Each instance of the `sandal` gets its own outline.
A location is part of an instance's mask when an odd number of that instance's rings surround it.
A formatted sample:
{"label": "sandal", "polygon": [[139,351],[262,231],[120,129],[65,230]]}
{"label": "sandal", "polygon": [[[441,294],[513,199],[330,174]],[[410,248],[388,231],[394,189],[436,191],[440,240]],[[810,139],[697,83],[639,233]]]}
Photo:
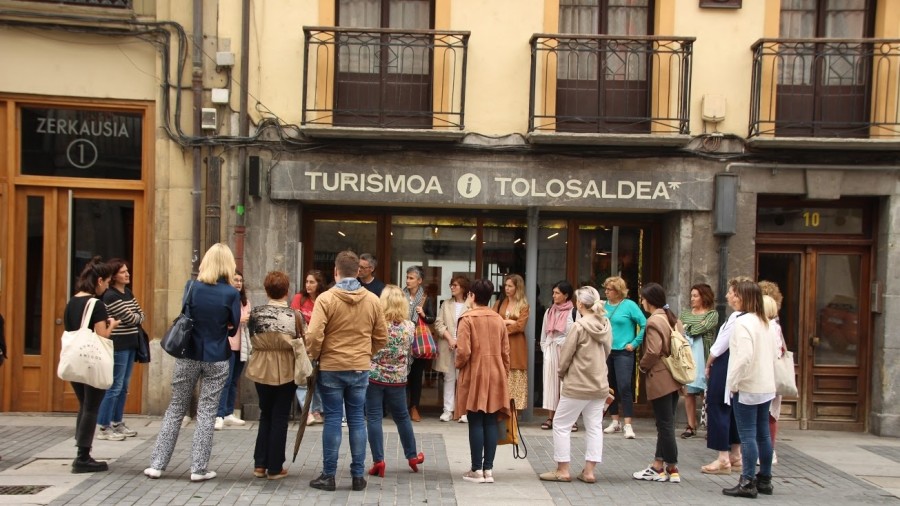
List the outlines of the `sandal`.
{"label": "sandal", "polygon": [[571,432],[578,432],[579,430],[578,424],[576,422],[572,427]]}
{"label": "sandal", "polygon": [[562,476],[556,471],[549,471],[539,475],[539,479],[543,481],[564,482],[571,482],[571,477]]}
{"label": "sandal", "polygon": [[701,466],[701,472],[705,474],[722,475],[727,475],[732,473],[732,467],[730,463],[724,463],[718,459],[713,462],[707,465]]}
{"label": "sandal", "polygon": [[681,435],[681,438],[686,439],[694,437],[696,434],[695,430],[692,426],[688,425],[685,430]]}
{"label": "sandal", "polygon": [[548,418],[545,422],[541,424],[541,429],[544,430],[548,430],[552,429],[552,419]]}
{"label": "sandal", "polygon": [[732,459],[730,462],[732,470],[737,471],[741,471],[742,469],[742,458],[737,458],[739,459]]}
{"label": "sandal", "polygon": [[586,483],[591,484],[596,483],[596,477],[586,477],[582,471],[577,477],[578,480],[583,482]]}

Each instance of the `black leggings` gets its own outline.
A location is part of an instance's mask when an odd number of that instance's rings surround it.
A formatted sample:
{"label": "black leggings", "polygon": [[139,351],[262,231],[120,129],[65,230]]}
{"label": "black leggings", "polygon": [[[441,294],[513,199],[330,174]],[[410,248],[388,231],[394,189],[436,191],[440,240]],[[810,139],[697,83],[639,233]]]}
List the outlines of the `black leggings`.
{"label": "black leggings", "polygon": [[410,372],[408,376],[407,381],[409,396],[409,406],[418,408],[420,403],[423,381],[423,375],[430,359],[426,359],[414,358],[410,368]]}
{"label": "black leggings", "polygon": [[77,447],[90,449],[92,447],[100,405],[105,395],[105,390],[98,389],[83,383],[71,382],[75,394],[79,402],[79,409],[76,420],[76,425],[75,438]]}

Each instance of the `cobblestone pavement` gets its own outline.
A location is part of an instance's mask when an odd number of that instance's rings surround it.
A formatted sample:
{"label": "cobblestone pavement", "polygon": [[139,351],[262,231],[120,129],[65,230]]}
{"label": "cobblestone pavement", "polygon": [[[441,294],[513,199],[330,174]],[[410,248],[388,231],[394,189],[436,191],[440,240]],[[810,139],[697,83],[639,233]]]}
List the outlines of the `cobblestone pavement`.
{"label": "cobblestone pavement", "polygon": [[[721,504],[739,500],[722,497],[721,488],[733,486],[738,476],[709,476],[699,473],[699,467],[714,457],[702,437],[678,441],[682,484],[640,482],[631,478],[631,473],[647,466],[655,450],[655,431],[651,420],[636,420],[637,440],[626,440],[619,434],[605,437],[603,464],[598,467],[596,484],[539,482],[537,474],[554,468],[551,433],[530,425],[524,428],[529,458],[515,461],[510,446],[500,446],[494,468],[497,481],[495,485],[465,483],[460,479],[469,459],[466,425],[427,420],[415,425],[418,447],[427,457],[418,474],[409,472],[390,420],[385,424],[387,473],[385,478],[370,478],[368,488],[362,492],[349,491],[349,451],[345,435],[339,462],[336,492],[323,492],[310,488],[307,483],[321,472],[321,427],[311,427],[294,464],[290,462],[295,425],[288,443],[288,478],[275,482],[251,477],[255,424],[217,431],[210,468],[219,473],[216,479],[199,483],[189,482],[189,456],[193,425],[184,428],[168,470],[158,481],[143,477],[160,419],[146,416],[128,420],[140,432],[139,436],[124,442],[97,441],[94,454],[111,460],[110,472],[91,475],[71,475],[68,471],[73,454],[73,417],[39,417],[8,423],[9,418],[0,415],[0,485],[51,485],[48,490],[34,496],[0,496],[0,504],[145,505],[170,504],[274,505],[283,504],[398,504],[553,504],[564,505],[595,504]],[[892,439],[838,433],[852,443],[859,440],[842,462],[842,453],[813,446],[818,440],[798,431],[782,430],[778,448],[779,463],[774,470],[775,496],[760,496],[758,501],[774,504],[884,504],[898,501],[886,485],[878,486],[880,480],[896,480],[898,474],[862,479],[837,467],[857,457],[879,467],[900,457],[900,442]],[[573,434],[572,476],[582,469],[585,433]],[[834,460],[836,465],[814,458],[803,447]]]}

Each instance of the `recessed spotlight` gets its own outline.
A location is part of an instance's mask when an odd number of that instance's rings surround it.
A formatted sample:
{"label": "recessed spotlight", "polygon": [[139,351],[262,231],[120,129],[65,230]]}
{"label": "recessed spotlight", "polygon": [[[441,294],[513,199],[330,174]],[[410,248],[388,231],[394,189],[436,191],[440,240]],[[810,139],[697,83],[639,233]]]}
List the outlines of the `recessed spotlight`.
{"label": "recessed spotlight", "polygon": [[551,239],[559,235],[559,234],[560,233],[556,232],[547,237],[547,239]]}

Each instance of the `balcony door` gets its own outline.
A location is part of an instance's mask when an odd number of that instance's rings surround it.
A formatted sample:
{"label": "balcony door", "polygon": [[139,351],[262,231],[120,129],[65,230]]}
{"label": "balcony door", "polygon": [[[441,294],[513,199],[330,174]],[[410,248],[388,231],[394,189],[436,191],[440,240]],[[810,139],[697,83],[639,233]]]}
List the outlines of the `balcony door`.
{"label": "balcony door", "polygon": [[556,110],[558,119],[557,131],[591,133],[649,133],[649,71],[647,57],[649,50],[648,43],[626,40],[631,36],[643,36],[651,34],[651,0],[560,0],[559,31],[563,34],[600,35],[621,35],[622,39],[611,40],[571,39],[561,42],[558,48]]}
{"label": "balcony door", "polygon": [[377,128],[432,128],[432,111],[433,37],[429,34],[415,33],[415,30],[432,30],[434,23],[433,0],[338,0],[336,18],[341,28],[359,28],[359,31],[339,33],[338,42],[334,102],[334,126],[365,126]]}
{"label": "balcony door", "polygon": [[[142,225],[134,219],[143,214],[143,201],[140,192],[105,190],[71,190],[66,188],[25,187],[15,190],[17,213],[14,234],[16,257],[22,261],[16,261],[14,286],[15,314],[6,321],[17,321],[7,333],[7,339],[16,341],[10,346],[11,356],[7,366],[11,368],[15,393],[11,397],[11,410],[31,412],[58,411],[77,411],[78,403],[70,384],[58,379],[56,373],[60,349],[60,337],[64,329],[63,316],[66,304],[72,295],[75,281],[83,268],[93,256],[99,255],[106,259],[117,257],[132,261],[135,266],[144,266]],[[141,408],[142,374],[136,365],[126,404],[126,412],[139,413]],[[146,276],[138,270],[134,269],[136,284]]]}
{"label": "balcony door", "polygon": [[868,44],[859,43],[858,39],[871,37],[874,15],[874,3],[870,0],[781,0],[780,37],[787,39],[844,39],[848,41],[784,43],[780,52],[777,94],[776,136],[831,137],[864,137],[868,136],[871,73],[871,49]]}

